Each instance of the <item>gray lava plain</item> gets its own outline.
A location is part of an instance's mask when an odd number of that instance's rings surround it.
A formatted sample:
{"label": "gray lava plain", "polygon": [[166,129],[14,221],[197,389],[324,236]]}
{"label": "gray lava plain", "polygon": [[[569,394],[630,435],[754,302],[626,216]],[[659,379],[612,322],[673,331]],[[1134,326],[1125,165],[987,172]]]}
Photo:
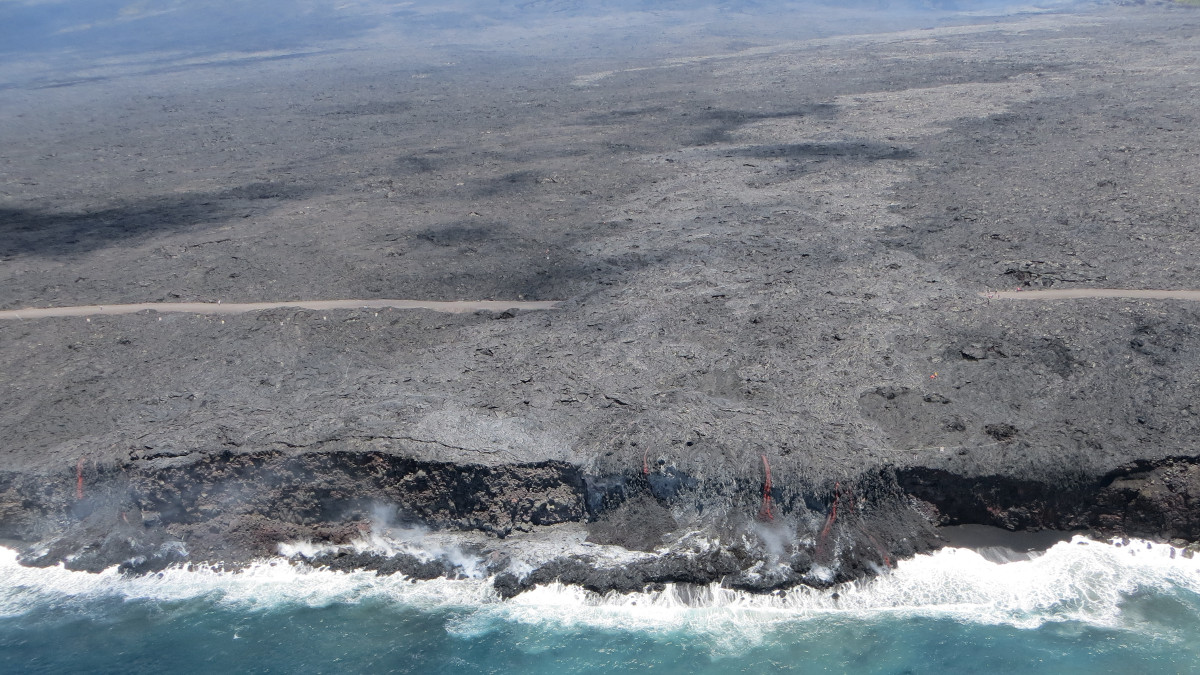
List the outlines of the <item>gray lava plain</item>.
{"label": "gray lava plain", "polygon": [[[752,590],[857,577],[939,544],[937,525],[968,524],[1200,540],[1200,302],[1133,298],[1014,300],[979,295],[1018,288],[1200,290],[1200,11],[1159,5],[1000,17],[878,31],[757,32],[736,22],[726,33],[683,26],[654,49],[594,37],[530,50],[520,35],[486,49],[466,38],[436,46],[347,38],[310,50],[161,67],[96,66],[77,77],[9,68],[0,98],[0,309],[152,302],[250,302],[390,298],[424,301],[562,301],[555,309],[451,313],[401,309],[276,309],[228,315],[158,313],[0,321],[0,536],[19,541],[36,565],[70,558],[77,567],[249,559],[290,540],[350,541],[384,503],[398,521],[487,535],[479,549],[546,528],[586,528],[593,544],[659,552],[616,576],[595,579],[594,561],[566,554],[528,577],[498,576],[502,595],[555,577],[600,590],[719,580]],[[786,530],[786,552],[767,541],[697,554],[680,533],[706,528],[724,543],[765,527]],[[749,574],[752,560],[789,564],[793,574]],[[764,456],[771,473],[770,514],[763,510]],[[699,573],[681,550],[703,558]]]}

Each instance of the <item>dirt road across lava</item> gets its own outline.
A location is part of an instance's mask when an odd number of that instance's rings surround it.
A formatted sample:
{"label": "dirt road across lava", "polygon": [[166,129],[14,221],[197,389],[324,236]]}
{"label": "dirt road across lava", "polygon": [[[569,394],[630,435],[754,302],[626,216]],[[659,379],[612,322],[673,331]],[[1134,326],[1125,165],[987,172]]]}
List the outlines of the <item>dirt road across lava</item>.
{"label": "dirt road across lava", "polygon": [[1148,290],[1126,289],[1058,289],[986,292],[978,294],[982,297],[990,299],[1045,300],[1078,299],[1147,299],[1200,301],[1200,290]]}
{"label": "dirt road across lava", "polygon": [[365,300],[332,300],[237,303],[144,303],[109,305],[94,305],[24,309],[0,311],[0,319],[14,319],[27,320],[43,318],[130,314],[146,311],[206,314],[235,314],[288,307],[316,310],[349,309],[423,309],[441,312],[460,313],[479,311],[500,312],[513,309],[526,310],[550,310],[558,305],[559,301],[428,301],[383,299]]}

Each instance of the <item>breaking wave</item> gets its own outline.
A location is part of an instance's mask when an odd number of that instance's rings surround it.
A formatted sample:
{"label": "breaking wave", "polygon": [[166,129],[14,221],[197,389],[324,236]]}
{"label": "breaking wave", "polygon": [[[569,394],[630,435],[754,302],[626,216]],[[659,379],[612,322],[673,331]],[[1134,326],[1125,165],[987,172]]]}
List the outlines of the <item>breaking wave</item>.
{"label": "breaking wave", "polygon": [[15,551],[0,548],[0,616],[17,617],[37,606],[85,607],[99,598],[169,602],[201,599],[243,611],[266,610],[294,604],[315,607],[368,601],[427,611],[451,610],[455,617],[445,627],[452,634],[471,638],[511,623],[671,634],[682,631],[709,637],[719,651],[754,644],[774,630],[818,619],[868,620],[882,616],[917,616],[952,619],[960,622],[1034,628],[1049,622],[1075,622],[1107,628],[1136,629],[1137,616],[1123,610],[1132,598],[1149,594],[1181,597],[1192,607],[1200,597],[1200,558],[1186,558],[1170,546],[1134,540],[1125,547],[1078,538],[1054,545],[1042,555],[1005,563],[970,549],[952,547],[904,561],[881,577],[824,590],[801,588],[770,595],[757,595],[711,586],[669,585],[660,592],[600,595],[560,584],[541,586],[507,601],[499,599],[486,578],[444,579],[415,582],[399,576],[380,576],[368,571],[343,573],[314,568],[282,558],[263,560],[237,572],[195,566],[175,567],[153,575],[126,579],[113,569],[97,574],[70,571],[60,567],[40,569],[20,566]]}

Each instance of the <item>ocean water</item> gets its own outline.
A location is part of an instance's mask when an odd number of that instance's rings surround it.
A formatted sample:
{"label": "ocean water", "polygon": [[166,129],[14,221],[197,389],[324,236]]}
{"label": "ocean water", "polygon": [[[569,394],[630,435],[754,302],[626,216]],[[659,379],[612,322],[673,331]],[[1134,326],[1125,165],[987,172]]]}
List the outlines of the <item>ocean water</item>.
{"label": "ocean water", "polygon": [[441,580],[414,583],[402,578],[315,570],[280,559],[263,561],[240,573],[180,568],[141,578],[20,567],[12,550],[0,549],[0,673],[316,672],[495,673],[971,672],[1146,673],[1200,672],[1200,558],[1186,559],[1166,546],[1135,541],[1124,548],[1075,538],[1032,558],[996,563],[974,550],[951,548],[905,561],[884,576],[826,591],[800,589],[777,596],[757,596],[711,587],[669,588],[661,593],[600,596],[570,587],[546,586],[504,602],[496,597],[485,579]]}

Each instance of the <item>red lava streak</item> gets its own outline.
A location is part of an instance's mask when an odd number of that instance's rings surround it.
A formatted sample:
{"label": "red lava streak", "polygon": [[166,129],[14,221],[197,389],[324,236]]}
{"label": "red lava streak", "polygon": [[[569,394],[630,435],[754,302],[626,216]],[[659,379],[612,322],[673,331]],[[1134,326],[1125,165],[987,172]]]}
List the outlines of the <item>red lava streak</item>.
{"label": "red lava streak", "polygon": [[86,455],[80,457],[77,463],[77,473],[76,490],[77,500],[82,500],[84,496],[83,487],[83,477],[82,473]]}
{"label": "red lava streak", "polygon": [[821,533],[820,542],[823,545],[830,532],[832,527],[836,520],[837,516],[838,503],[840,498],[840,481],[835,484],[835,496],[832,505],[831,512],[826,524]]}

